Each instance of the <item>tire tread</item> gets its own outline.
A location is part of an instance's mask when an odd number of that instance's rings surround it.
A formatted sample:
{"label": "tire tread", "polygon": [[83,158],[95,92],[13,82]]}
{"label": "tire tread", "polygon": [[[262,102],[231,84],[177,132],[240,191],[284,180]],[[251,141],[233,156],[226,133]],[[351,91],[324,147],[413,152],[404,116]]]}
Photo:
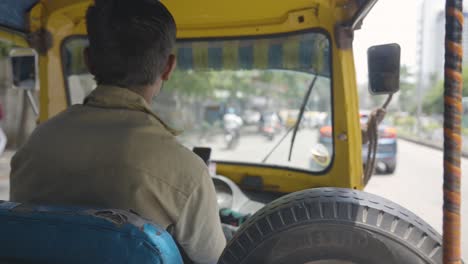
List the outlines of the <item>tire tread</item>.
{"label": "tire tread", "polygon": [[[246,237],[250,240],[250,244],[255,244],[257,240],[264,241],[272,234],[277,233],[289,227],[304,224],[322,223],[328,220],[346,224],[356,224],[366,229],[375,231],[380,230],[379,232],[398,241],[430,263],[440,263],[441,236],[436,232],[424,221],[406,209],[390,201],[378,196],[354,190],[337,188],[317,188],[286,195],[270,203],[259,211],[245,223],[241,227],[234,237],[227,245],[228,252],[234,256],[243,256],[234,263],[241,263],[254,249],[240,245],[233,246],[237,241],[239,237]],[[264,234],[259,225],[262,220],[272,231]],[[220,263],[228,264],[233,263],[222,257]],[[259,233],[259,237],[252,239],[253,233]],[[297,213],[303,208],[303,213]]]}

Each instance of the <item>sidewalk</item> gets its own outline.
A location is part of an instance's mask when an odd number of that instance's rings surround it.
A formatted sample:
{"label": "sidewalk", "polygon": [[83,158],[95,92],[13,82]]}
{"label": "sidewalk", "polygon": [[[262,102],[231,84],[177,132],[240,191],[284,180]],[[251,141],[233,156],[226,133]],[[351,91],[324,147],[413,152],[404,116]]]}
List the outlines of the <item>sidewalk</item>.
{"label": "sidewalk", "polygon": [[[443,145],[443,141],[439,141],[439,142],[432,140],[425,139],[419,138],[418,137],[403,133],[399,133],[397,138],[407,141],[417,144],[443,151],[444,149]],[[461,152],[461,156],[465,158],[468,158],[468,148],[466,144],[467,140],[466,141],[464,137],[462,139],[465,144],[464,145]]]}

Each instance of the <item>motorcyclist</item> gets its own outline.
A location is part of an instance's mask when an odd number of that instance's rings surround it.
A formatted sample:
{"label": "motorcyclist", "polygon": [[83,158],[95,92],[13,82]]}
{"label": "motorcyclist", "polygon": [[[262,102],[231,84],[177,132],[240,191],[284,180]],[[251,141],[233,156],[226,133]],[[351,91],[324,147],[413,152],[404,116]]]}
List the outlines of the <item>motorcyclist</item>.
{"label": "motorcyclist", "polygon": [[223,122],[225,133],[228,148],[233,146],[236,141],[240,138],[240,129],[243,124],[242,118],[238,116],[234,108],[228,108],[226,112],[223,117]]}
{"label": "motorcyclist", "polygon": [[279,128],[280,126],[280,120],[278,114],[275,112],[264,112],[261,117],[260,124],[260,132],[264,134],[266,136],[271,140],[273,139],[275,134]]}

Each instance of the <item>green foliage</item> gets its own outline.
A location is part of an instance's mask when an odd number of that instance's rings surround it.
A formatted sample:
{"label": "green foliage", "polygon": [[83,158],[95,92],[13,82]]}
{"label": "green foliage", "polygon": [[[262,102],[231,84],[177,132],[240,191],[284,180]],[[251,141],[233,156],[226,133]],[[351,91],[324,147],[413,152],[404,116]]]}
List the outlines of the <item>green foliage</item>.
{"label": "green foliage", "polygon": [[398,99],[400,108],[401,111],[410,113],[414,113],[416,108],[415,103],[416,84],[412,81],[413,75],[409,70],[408,66],[402,66],[400,72],[400,88],[399,95]]}
{"label": "green foliage", "polygon": [[416,118],[412,116],[407,116],[403,117],[396,117],[394,118],[394,122],[395,126],[399,127],[412,128],[416,123]]}
{"label": "green foliage", "polygon": [[468,128],[462,128],[462,135],[464,136],[468,136]]}
{"label": "green foliage", "polygon": [[[442,114],[444,106],[444,95],[443,97],[444,89],[444,81],[442,80],[435,85],[434,85],[425,97],[423,103],[423,112],[430,114]],[[462,74],[463,78],[463,88],[462,93],[463,97],[468,96],[468,71],[464,70]]]}
{"label": "green foliage", "polygon": [[[231,98],[240,96],[247,97],[258,96],[267,97],[274,100],[279,98],[288,102],[291,106],[296,107],[301,104],[302,99],[309,84],[312,79],[312,75],[289,71],[258,70],[244,71],[210,71],[206,72],[198,71],[176,71],[169,82],[165,85],[164,89],[185,96],[200,98],[214,98],[217,91],[227,92]],[[325,83],[324,78],[320,78],[317,82],[317,86],[327,86],[328,89],[314,89],[320,94],[315,97],[322,97],[326,93],[330,93],[330,85]]]}

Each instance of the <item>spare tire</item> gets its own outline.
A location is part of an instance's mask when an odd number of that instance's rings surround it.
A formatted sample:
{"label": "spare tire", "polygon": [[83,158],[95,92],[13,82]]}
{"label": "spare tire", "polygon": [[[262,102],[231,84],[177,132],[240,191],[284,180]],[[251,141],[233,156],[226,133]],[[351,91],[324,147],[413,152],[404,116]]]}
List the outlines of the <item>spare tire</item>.
{"label": "spare tire", "polygon": [[295,264],[323,264],[327,263],[385,264],[442,263],[442,257],[441,236],[426,223],[414,214],[400,206],[381,197],[367,193],[355,190],[336,188],[317,188],[294,193],[282,197],[265,206],[244,224],[228,244],[220,259],[219,264],[256,264],[265,263],[278,264],[282,263]]}

